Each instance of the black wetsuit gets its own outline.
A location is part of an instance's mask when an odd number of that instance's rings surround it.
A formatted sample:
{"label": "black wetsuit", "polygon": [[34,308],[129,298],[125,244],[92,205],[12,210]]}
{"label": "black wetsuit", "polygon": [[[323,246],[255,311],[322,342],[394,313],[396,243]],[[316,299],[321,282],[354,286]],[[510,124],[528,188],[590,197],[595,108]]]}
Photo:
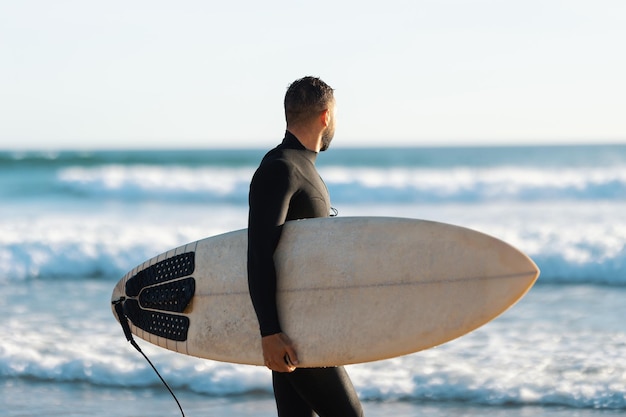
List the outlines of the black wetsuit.
{"label": "black wetsuit", "polygon": [[[331,208],[327,189],[315,167],[316,153],[305,148],[294,135],[287,131],[283,142],[265,155],[251,182],[249,198],[248,259],[248,278],[250,294],[258,319],[262,336],[280,333],[281,329],[276,306],[276,274],[273,259],[273,255],[279,241],[284,221],[328,216]],[[315,411],[320,417],[345,417],[362,416],[361,406],[353,387],[343,367],[325,368],[298,368],[290,373],[273,372],[273,382],[279,417],[311,417]]]}

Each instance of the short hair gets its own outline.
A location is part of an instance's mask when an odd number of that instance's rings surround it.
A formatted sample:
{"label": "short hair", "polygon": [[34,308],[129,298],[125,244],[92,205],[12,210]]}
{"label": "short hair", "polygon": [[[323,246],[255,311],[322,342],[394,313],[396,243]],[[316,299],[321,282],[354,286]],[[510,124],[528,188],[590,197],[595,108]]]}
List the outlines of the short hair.
{"label": "short hair", "polygon": [[308,122],[321,112],[328,108],[330,104],[334,102],[334,90],[327,84],[318,77],[307,76],[295,81],[289,86],[284,99],[285,116],[287,125],[296,125],[304,122]]}

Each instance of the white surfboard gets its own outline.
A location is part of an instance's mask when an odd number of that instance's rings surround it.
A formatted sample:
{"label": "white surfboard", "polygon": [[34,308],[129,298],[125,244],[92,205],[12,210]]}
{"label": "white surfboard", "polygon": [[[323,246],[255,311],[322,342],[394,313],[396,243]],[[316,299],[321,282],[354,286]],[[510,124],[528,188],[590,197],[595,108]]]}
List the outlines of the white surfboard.
{"label": "white surfboard", "polygon": [[[423,220],[369,217],[300,220],[286,223],[275,255],[278,277],[278,306],[282,329],[295,343],[301,367],[332,366],[380,360],[420,351],[457,338],[492,320],[518,301],[532,287],[540,272],[530,258],[501,240],[466,228]],[[247,282],[247,230],[239,230],[184,245],[153,258],[127,273],[114,288],[112,302],[122,301],[132,332],[144,340],[170,350],[207,359],[244,364],[262,365],[263,361],[257,320],[249,296]]]}

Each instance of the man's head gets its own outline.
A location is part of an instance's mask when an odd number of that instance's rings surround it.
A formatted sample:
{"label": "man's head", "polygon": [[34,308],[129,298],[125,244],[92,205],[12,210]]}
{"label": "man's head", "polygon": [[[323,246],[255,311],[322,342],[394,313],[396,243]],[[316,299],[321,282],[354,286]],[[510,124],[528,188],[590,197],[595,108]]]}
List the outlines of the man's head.
{"label": "man's head", "polygon": [[293,82],[289,87],[286,93],[284,101],[285,115],[288,129],[305,127],[314,123],[321,118],[325,119],[326,126],[322,132],[322,146],[320,150],[325,151],[328,147],[335,133],[335,107],[334,90],[322,80],[315,77],[307,76]]}

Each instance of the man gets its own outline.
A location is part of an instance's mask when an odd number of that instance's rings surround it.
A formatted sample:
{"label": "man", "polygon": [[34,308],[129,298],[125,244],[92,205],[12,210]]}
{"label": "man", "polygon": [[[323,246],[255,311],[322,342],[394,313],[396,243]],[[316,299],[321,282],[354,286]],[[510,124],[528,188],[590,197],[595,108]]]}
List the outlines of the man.
{"label": "man", "polygon": [[355,417],[363,415],[360,403],[350,380],[343,367],[317,368],[298,368],[297,353],[290,339],[281,329],[276,304],[276,274],[273,255],[279,241],[283,224],[287,221],[305,218],[327,217],[331,209],[327,188],[315,168],[317,154],[328,149],[335,132],[335,100],[332,88],[317,77],[305,77],[292,83],[286,93],[284,103],[287,128],[283,142],[265,155],[251,182],[249,198],[248,257],[248,278],[250,295],[259,321],[264,360],[267,367],[272,370],[273,384],[279,417],[310,417],[316,413],[321,417]]}

